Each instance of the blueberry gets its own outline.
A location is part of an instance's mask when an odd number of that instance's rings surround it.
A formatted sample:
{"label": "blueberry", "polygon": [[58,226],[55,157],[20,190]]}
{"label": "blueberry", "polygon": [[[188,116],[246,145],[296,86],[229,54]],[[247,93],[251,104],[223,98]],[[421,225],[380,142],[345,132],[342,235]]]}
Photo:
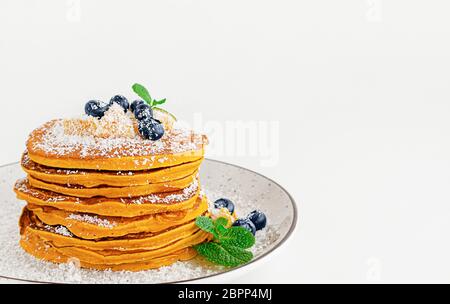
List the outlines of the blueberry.
{"label": "blueberry", "polygon": [[231,214],[233,214],[235,209],[235,206],[231,200],[224,198],[223,198],[216,200],[214,203],[214,207],[217,208],[227,208]]}
{"label": "blueberry", "polygon": [[249,230],[254,236],[256,232],[256,228],[252,221],[251,221],[247,218],[243,219],[239,219],[234,222],[232,226],[235,226],[242,227],[248,230]]}
{"label": "blueberry", "polygon": [[119,104],[124,110],[126,114],[129,108],[129,104],[128,99],[121,95],[115,95],[115,96],[111,98],[109,105],[111,106],[115,103]]}
{"label": "blueberry", "polygon": [[153,118],[153,112],[150,106],[146,104],[143,104],[136,106],[134,114],[135,114],[136,119],[141,120],[148,120],[151,118]]}
{"label": "blueberry", "polygon": [[132,112],[134,113],[137,106],[142,105],[140,104],[144,104],[146,103],[142,100],[136,100],[132,102],[130,107],[131,111]]}
{"label": "blueberry", "polygon": [[91,100],[87,102],[85,106],[85,112],[87,115],[99,118],[102,118],[107,110],[109,109],[109,106],[97,100]]}
{"label": "blueberry", "polygon": [[251,212],[247,217],[255,226],[257,231],[258,231],[266,227],[267,221],[266,215],[262,212],[258,210],[255,210]]}
{"label": "blueberry", "polygon": [[138,126],[139,131],[143,138],[145,139],[149,139],[153,141],[155,141],[161,138],[164,134],[164,128],[160,121],[153,118],[147,118],[149,119],[144,119],[139,121]]}

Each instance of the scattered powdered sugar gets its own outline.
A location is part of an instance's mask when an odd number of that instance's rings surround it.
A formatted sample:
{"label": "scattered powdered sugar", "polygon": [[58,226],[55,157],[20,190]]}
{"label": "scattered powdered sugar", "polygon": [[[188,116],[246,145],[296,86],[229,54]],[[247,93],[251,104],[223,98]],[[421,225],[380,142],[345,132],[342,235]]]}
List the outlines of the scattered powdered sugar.
{"label": "scattered powdered sugar", "polygon": [[203,189],[202,188],[199,192],[199,199],[203,199],[204,196],[205,198],[205,193]]}
{"label": "scattered powdered sugar", "polygon": [[[63,169],[58,169],[55,171],[59,174],[64,173],[62,174],[71,175],[75,175],[80,173],[80,172],[79,170],[75,170]],[[85,172],[83,172],[80,174],[85,174]]]}
{"label": "scattered powdered sugar", "polygon": [[177,202],[182,202],[187,200],[193,197],[197,191],[199,186],[198,180],[196,177],[193,182],[187,187],[182,190],[181,193],[171,194],[167,195],[163,194],[150,194],[150,195],[137,198],[131,198],[131,202],[135,204],[152,203],[165,204]]}
{"label": "scattered powdered sugar", "polygon": [[100,137],[104,138],[111,137],[120,138],[118,137],[129,138],[135,138],[139,135],[135,127],[135,120],[131,112],[129,110],[126,114],[122,107],[116,103],[113,104],[101,119],[97,119],[92,117],[88,117],[87,119],[94,122],[96,126],[95,131],[92,135],[96,137]]}
{"label": "scattered powdered sugar", "polygon": [[[163,283],[197,279],[206,277],[224,272],[228,269],[206,263],[200,258],[185,262],[178,262],[166,267],[162,267],[158,269],[138,272],[128,272],[98,271],[80,268],[78,260],[72,259],[69,263],[61,264],[56,264],[39,260],[23,251],[19,244],[20,237],[17,223],[23,204],[17,202],[11,190],[12,184],[8,184],[11,180],[15,180],[18,176],[5,176],[4,180],[0,182],[0,189],[2,193],[0,213],[2,220],[0,228],[0,276],[18,279],[44,282],[67,283]],[[251,249],[256,259],[271,249],[281,238],[276,226],[272,226],[269,219],[269,225],[264,229],[256,233],[256,245]],[[244,194],[237,192],[231,198],[235,204],[239,216],[244,216],[258,207],[258,200],[248,200]],[[178,193],[176,197],[164,198],[168,200],[186,200],[198,192],[199,184],[196,178],[191,185]],[[89,214],[87,219],[84,214],[73,214],[68,217],[77,220],[84,220],[88,222],[98,222],[108,225],[100,218],[92,218]],[[211,191],[206,187],[205,192],[212,202],[222,196],[224,192],[217,188]],[[63,235],[71,236],[69,231],[63,226],[47,226],[51,231]],[[35,191],[26,187],[25,180],[17,183],[19,190],[30,192]],[[146,199],[161,203],[161,197],[154,195]],[[145,203],[144,198],[140,198],[135,203]],[[55,201],[59,201],[65,197],[55,197]],[[205,195],[202,187],[201,196]]]}
{"label": "scattered powdered sugar", "polygon": [[163,158],[158,159],[158,162],[163,163],[167,160],[169,159],[167,157],[163,157]]}
{"label": "scattered powdered sugar", "polygon": [[86,175],[87,172],[74,169],[63,169],[47,167],[36,163],[31,160],[29,156],[27,149],[22,156],[21,164],[26,168],[30,170],[36,170],[46,174],[51,174],[58,173],[56,174],[75,175]]}
{"label": "scattered powdered sugar", "polygon": [[198,181],[197,176],[192,183],[187,187],[183,189],[181,194],[171,194],[165,197],[166,200],[171,201],[184,201],[193,196],[196,192],[199,186],[199,185]]}
{"label": "scattered powdered sugar", "polygon": [[32,188],[27,186],[28,180],[27,178],[21,178],[17,180],[15,184],[15,188],[19,191],[26,194],[30,194],[29,195],[34,197],[39,195],[39,191],[35,190]]}
{"label": "scattered powdered sugar", "polygon": [[76,214],[72,213],[66,218],[69,219],[84,222],[102,227],[111,229],[117,225],[117,223],[113,222],[108,221],[110,220],[100,218],[96,215],[82,214]]}
{"label": "scattered powdered sugar", "polygon": [[[20,235],[17,223],[23,204],[18,203],[6,189],[12,186],[0,187],[7,194],[1,204],[0,212],[2,217],[2,225],[0,225],[0,267],[0,276],[18,279],[45,282],[71,283],[162,283],[182,281],[202,278],[223,272],[228,269],[206,263],[200,258],[185,262],[178,262],[172,265],[154,270],[135,272],[128,272],[98,271],[79,268],[77,261],[73,260],[64,264],[57,264],[41,261],[23,251],[19,244]],[[270,225],[263,230],[256,233],[256,243],[252,250],[257,258],[275,243],[280,238],[276,228]],[[245,213],[255,209],[254,205],[238,198],[233,198],[238,211]],[[206,191],[212,200],[218,197]],[[57,229],[60,233],[64,230]]]}
{"label": "scattered powdered sugar", "polygon": [[127,172],[118,171],[117,173],[116,171],[116,175],[119,176],[133,176],[135,173],[131,171]]}
{"label": "scattered powdered sugar", "polygon": [[255,256],[257,256],[263,252],[268,248],[280,238],[280,235],[277,229],[273,226],[269,224],[268,225],[265,229],[264,229],[256,233],[256,240],[255,244],[251,249],[251,250]]}
{"label": "scattered powdered sugar", "polygon": [[[162,138],[156,141],[145,140],[136,132],[134,119],[130,115],[124,114],[122,109],[114,104],[101,120],[90,117],[82,119],[60,120],[53,121],[34,131],[30,136],[31,150],[43,152],[50,155],[59,156],[69,156],[75,154],[82,159],[95,157],[114,158],[136,156],[151,156],[164,154],[179,153],[197,150],[203,146],[207,141],[206,137],[184,128],[176,128],[167,130]],[[145,162],[154,162],[154,159],[144,159]],[[165,162],[166,158],[159,158],[158,162]]]}
{"label": "scattered powdered sugar", "polygon": [[56,226],[53,226],[47,225],[43,227],[47,230],[47,231],[59,234],[65,236],[69,237],[73,237],[73,234],[65,227],[60,225]]}
{"label": "scattered powdered sugar", "polygon": [[35,169],[37,164],[36,164],[33,162],[31,160],[27,151],[25,151],[22,157],[22,159],[21,161],[24,166],[29,167],[32,169]]}
{"label": "scattered powdered sugar", "polygon": [[[179,202],[183,202],[193,197],[197,192],[199,185],[198,180],[196,177],[189,186],[179,191],[175,191],[171,194],[164,193],[158,194],[152,194],[140,197],[124,198],[118,198],[119,201],[125,204],[144,204],[148,203],[157,204],[171,204]],[[27,178],[22,178],[17,181],[15,187],[18,191],[35,197],[46,197],[45,200],[48,203],[55,203],[67,201],[78,203],[82,203],[86,201],[82,198],[67,196],[58,195],[52,192],[51,196],[45,195],[46,191],[44,190],[38,190],[28,186]],[[88,201],[92,199],[85,199]]]}

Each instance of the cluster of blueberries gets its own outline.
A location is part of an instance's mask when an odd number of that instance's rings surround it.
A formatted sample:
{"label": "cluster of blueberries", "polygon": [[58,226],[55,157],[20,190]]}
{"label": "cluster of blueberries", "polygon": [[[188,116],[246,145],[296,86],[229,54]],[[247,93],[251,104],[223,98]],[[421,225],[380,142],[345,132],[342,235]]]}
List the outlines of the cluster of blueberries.
{"label": "cluster of blueberries", "polygon": [[144,139],[149,139],[153,141],[160,139],[164,134],[164,128],[161,122],[153,117],[153,112],[150,106],[142,100],[135,100],[130,105],[127,99],[121,95],[113,96],[108,104],[107,104],[98,100],[89,100],[85,106],[85,114],[101,119],[109,108],[115,103],[119,105],[124,109],[125,113],[129,110],[133,113],[138,121],[138,128],[140,133]]}
{"label": "cluster of blueberries", "polygon": [[[245,228],[250,231],[254,236],[257,231],[261,230],[266,227],[267,223],[267,219],[265,214],[258,210],[253,210],[247,217],[238,219],[231,225],[235,226],[239,226]],[[230,200],[225,198],[221,198],[214,202],[214,208],[226,208],[232,214],[234,213],[235,209],[234,203]]]}

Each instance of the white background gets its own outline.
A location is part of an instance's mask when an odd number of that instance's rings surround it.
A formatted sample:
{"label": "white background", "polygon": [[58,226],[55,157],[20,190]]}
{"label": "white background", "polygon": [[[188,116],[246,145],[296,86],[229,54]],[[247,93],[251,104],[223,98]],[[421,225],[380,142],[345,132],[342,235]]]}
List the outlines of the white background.
{"label": "white background", "polygon": [[279,141],[274,141],[280,156],[276,166],[262,166],[261,157],[241,156],[229,154],[213,156],[258,171],[283,184],[297,200],[301,217],[295,237],[271,263],[244,276],[236,282],[261,283],[301,282],[450,282],[450,89],[450,5],[448,1],[376,0],[319,1],[213,0],[180,1],[42,0],[1,0],[0,5],[0,126],[1,142],[0,163],[18,161],[27,134],[38,125],[52,118],[72,116],[82,112],[84,103],[91,98],[107,99],[117,93],[131,95],[129,87],[134,82],[146,83],[155,97],[168,99],[167,108],[189,122],[197,112],[207,121],[279,121],[280,130]]}

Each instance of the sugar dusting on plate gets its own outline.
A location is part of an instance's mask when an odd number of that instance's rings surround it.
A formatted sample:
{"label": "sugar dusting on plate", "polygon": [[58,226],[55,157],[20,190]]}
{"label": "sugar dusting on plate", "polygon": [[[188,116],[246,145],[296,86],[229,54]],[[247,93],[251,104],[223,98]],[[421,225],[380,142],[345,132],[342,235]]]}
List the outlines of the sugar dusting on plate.
{"label": "sugar dusting on plate", "polygon": [[[99,271],[79,268],[75,260],[65,264],[57,264],[41,261],[23,251],[19,244],[19,236],[17,222],[23,205],[9,200],[2,202],[3,223],[0,227],[0,261],[0,276],[13,277],[19,279],[44,282],[71,283],[158,283],[182,281],[201,278],[223,272],[228,269],[206,263],[200,258],[185,262],[178,262],[170,266],[164,267],[158,269],[139,272],[127,272]],[[251,249],[257,258],[266,248],[276,242],[279,237],[277,230],[269,224],[269,226],[256,234],[256,245]],[[252,210],[255,206],[238,198],[234,198],[238,212],[242,215]],[[217,198],[215,194],[207,192],[211,199]]]}

